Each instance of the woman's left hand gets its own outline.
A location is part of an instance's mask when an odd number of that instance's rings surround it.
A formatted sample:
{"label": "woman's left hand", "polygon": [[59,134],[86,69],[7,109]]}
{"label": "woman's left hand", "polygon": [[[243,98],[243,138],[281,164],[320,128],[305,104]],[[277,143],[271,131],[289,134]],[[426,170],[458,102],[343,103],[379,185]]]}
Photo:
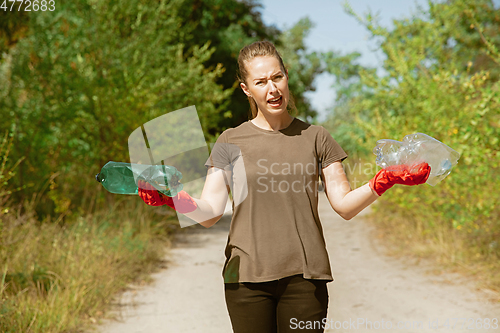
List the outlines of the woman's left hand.
{"label": "woman's left hand", "polygon": [[401,165],[391,166],[381,170],[369,182],[371,188],[380,196],[387,190],[396,184],[411,185],[418,185],[426,182],[430,174],[431,169],[428,163],[423,162],[423,163],[413,166]]}
{"label": "woman's left hand", "polygon": [[325,184],[325,192],[332,207],[340,216],[347,220],[351,219],[377,199],[387,190],[396,184],[415,185],[425,183],[430,173],[430,167],[426,162],[410,168],[404,165],[396,166],[381,170],[366,184],[353,190],[351,188],[340,161],[338,161],[322,169],[322,178]]}

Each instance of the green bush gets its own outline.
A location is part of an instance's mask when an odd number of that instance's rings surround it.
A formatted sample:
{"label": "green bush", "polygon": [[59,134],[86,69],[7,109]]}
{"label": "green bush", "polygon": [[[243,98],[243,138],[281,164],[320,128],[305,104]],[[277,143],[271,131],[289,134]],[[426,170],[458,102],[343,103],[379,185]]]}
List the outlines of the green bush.
{"label": "green bush", "polygon": [[[441,255],[453,261],[471,263],[479,261],[492,263],[495,287],[500,289],[499,265],[500,211],[498,204],[500,193],[497,188],[500,183],[500,83],[498,79],[500,56],[497,48],[500,44],[497,32],[500,26],[498,12],[490,1],[473,1],[455,0],[442,3],[429,2],[429,12],[421,11],[411,19],[394,20],[394,29],[390,31],[378,25],[374,17],[358,18],[380,42],[380,46],[385,55],[383,75],[356,65],[354,56],[348,61],[331,53],[325,57],[332,73],[343,66],[356,71],[339,81],[352,90],[343,95],[346,99],[339,105],[348,112],[344,119],[354,120],[360,136],[352,138],[353,131],[341,137],[353,146],[360,145],[359,151],[371,151],[379,138],[400,140],[407,134],[422,132],[436,138],[461,153],[459,162],[446,179],[434,187],[426,185],[413,188],[398,186],[386,193],[375,208],[379,217],[387,220],[393,216],[393,230],[400,229],[406,240],[419,238],[424,242],[443,243]],[[370,154],[364,157],[372,162],[375,156]]]}
{"label": "green bush", "polygon": [[125,288],[128,283],[142,279],[147,279],[147,274],[156,270],[161,262],[168,242],[169,226],[175,227],[175,216],[158,216],[137,197],[122,199],[109,209],[100,208],[98,213],[67,222],[64,226],[56,223],[40,223],[32,216],[11,216],[7,219],[1,236],[0,257],[1,266],[0,293],[0,331],[8,333],[31,331],[43,333],[76,332],[94,323],[103,316],[107,308],[117,293]]}

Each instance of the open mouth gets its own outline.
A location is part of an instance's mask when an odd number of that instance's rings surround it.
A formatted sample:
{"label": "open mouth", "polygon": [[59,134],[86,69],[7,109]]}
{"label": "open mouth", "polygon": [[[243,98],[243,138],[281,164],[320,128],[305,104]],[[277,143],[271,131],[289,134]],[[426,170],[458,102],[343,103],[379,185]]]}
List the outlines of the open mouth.
{"label": "open mouth", "polygon": [[273,107],[279,107],[283,104],[282,103],[283,100],[281,95],[280,97],[274,98],[267,101],[268,104]]}

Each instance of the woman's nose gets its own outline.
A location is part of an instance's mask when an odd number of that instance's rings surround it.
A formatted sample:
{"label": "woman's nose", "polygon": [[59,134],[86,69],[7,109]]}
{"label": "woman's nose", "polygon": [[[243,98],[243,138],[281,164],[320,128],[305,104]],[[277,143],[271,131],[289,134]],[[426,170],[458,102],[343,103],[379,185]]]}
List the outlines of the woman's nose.
{"label": "woman's nose", "polygon": [[272,92],[277,91],[277,87],[275,83],[271,80],[270,81],[270,89],[269,87],[270,92]]}

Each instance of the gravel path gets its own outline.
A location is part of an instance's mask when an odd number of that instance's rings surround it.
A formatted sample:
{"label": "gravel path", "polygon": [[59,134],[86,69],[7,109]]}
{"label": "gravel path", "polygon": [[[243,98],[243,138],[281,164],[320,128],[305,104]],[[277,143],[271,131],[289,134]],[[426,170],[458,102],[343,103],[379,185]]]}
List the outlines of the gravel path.
{"label": "gravel path", "polygon": [[[374,236],[373,227],[364,221],[362,214],[350,221],[343,220],[330,207],[324,193],[320,193],[319,213],[324,229],[335,281],[329,284],[330,301],[326,332],[386,332],[392,330],[396,332],[500,332],[500,322],[496,327],[484,328],[488,319],[496,318],[500,321],[500,304],[487,301],[492,295],[485,291],[475,290],[473,281],[468,281],[456,274],[428,274],[432,267],[417,265],[383,255],[383,248]],[[104,322],[98,329],[100,333],[189,333],[193,332],[216,333],[232,333],[223,295],[223,282],[221,273],[230,221],[230,215],[225,215],[214,227],[207,229],[200,226],[190,227],[177,237],[167,258],[168,268],[154,275],[155,282],[149,286],[133,289],[123,294],[120,306],[121,320]],[[453,318],[468,318],[458,320]]]}

